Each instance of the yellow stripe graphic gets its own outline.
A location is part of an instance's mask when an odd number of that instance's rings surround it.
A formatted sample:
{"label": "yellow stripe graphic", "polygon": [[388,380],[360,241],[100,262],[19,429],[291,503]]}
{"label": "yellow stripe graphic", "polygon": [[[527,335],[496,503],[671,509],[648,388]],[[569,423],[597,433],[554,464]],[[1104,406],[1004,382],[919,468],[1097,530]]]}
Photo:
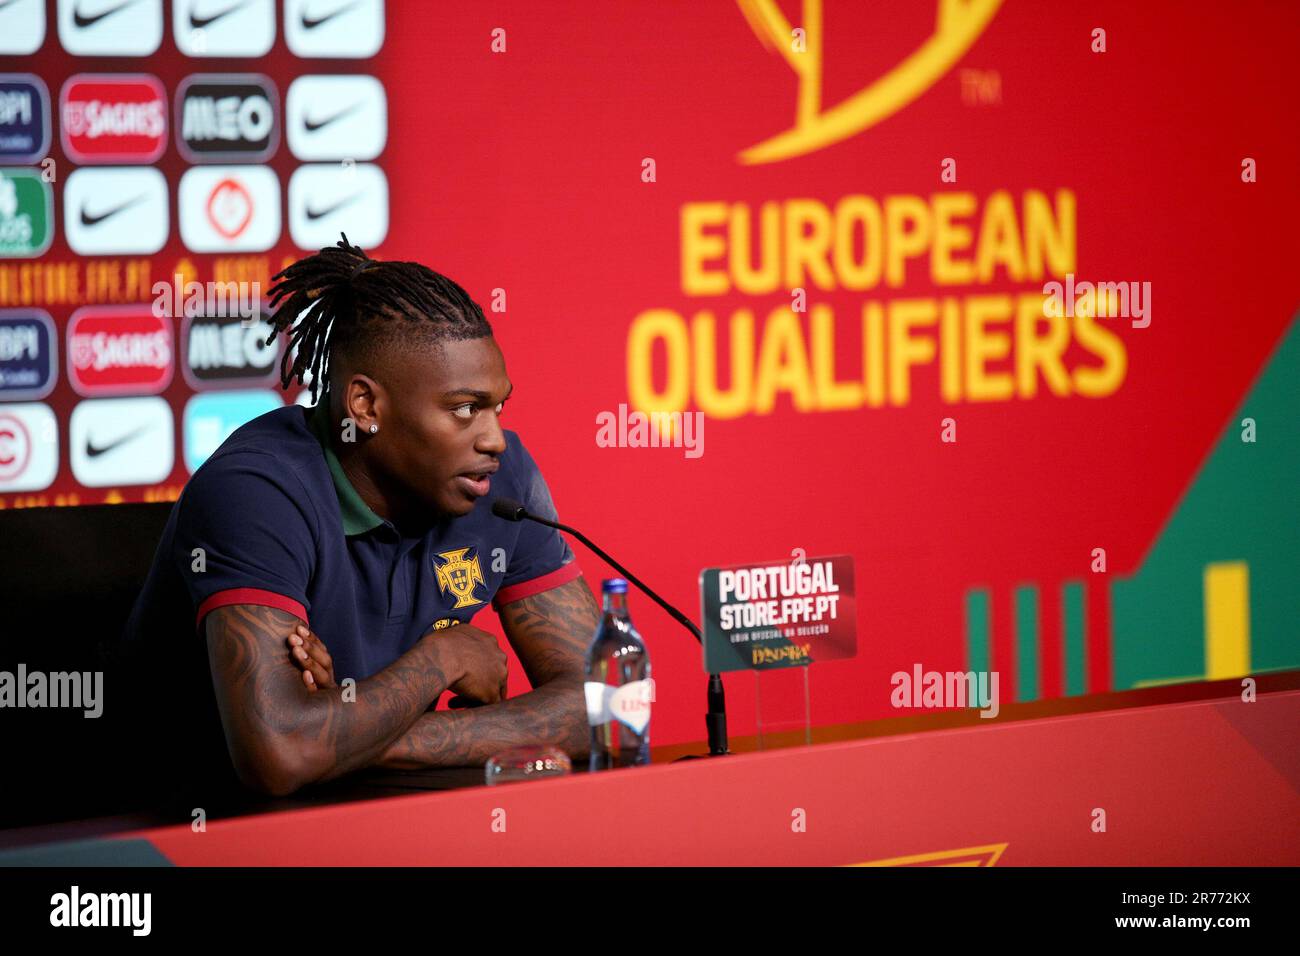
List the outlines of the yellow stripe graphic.
{"label": "yellow stripe graphic", "polygon": [[1250,673],[1249,606],[1249,581],[1248,566],[1244,561],[1212,563],[1206,566],[1204,572],[1205,676],[1208,681],[1243,676]]}

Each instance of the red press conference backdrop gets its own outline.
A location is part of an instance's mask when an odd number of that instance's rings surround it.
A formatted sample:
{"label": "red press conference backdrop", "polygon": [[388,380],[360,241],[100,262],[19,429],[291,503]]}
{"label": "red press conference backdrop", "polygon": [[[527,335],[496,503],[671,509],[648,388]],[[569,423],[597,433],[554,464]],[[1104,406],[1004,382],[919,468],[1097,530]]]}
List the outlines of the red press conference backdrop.
{"label": "red press conference backdrop", "polygon": [[[213,382],[189,367],[186,323],[170,318],[152,376],[79,369],[68,323],[87,306],[149,305],[157,280],[266,280],[326,226],[379,237],[373,256],[419,260],[459,281],[488,310],[516,388],[507,413],[543,468],[563,518],[603,542],[675,604],[697,613],[699,569],[789,556],[851,553],[856,565],[858,657],[812,668],[813,721],[825,724],[894,715],[895,672],[997,670],[1004,702],[1248,673],[1300,665],[1295,411],[1299,130],[1293,122],[1300,7],[1279,3],[1040,4],[1025,0],[874,4],[756,0],[589,4],[361,2],[355,51],[322,55],[304,25],[331,12],[301,0],[253,5],[239,42],[269,42],[266,55],[220,55],[228,27],[200,1],[158,3],[162,34],[150,55],[75,54],[79,25],[110,6],[24,0],[13,9],[46,7],[38,46],[4,56],[3,74],[39,76],[52,105],[49,149],[9,166],[47,175],[50,246],[10,249],[0,261],[0,309],[52,317],[57,374],[49,393],[14,403],[52,408],[57,459],[47,480],[0,484],[3,507],[173,499],[205,443],[275,395],[265,376]],[[94,216],[135,194],[102,177],[88,199],[72,189],[86,156],[59,96],[81,74],[147,75],[161,84],[168,124],[161,158],[146,131],[127,166],[161,171],[170,220],[157,251],[131,255],[75,253],[64,212]],[[170,407],[174,463],[162,478],[89,486],[77,479],[75,408],[96,397],[157,395]],[[294,79],[333,74],[377,78],[386,140],[369,127],[360,158],[295,145]],[[229,188],[182,132],[184,91],[250,81],[268,81],[273,129],[215,165],[246,185]],[[700,738],[704,683],[698,648],[647,601],[634,596],[631,610],[649,644],[657,680],[655,743]],[[680,447],[609,447],[599,423],[621,410],[686,412]],[[1044,313],[1045,284],[1069,278],[1131,287],[1129,311],[1098,318],[1065,291],[1069,315]],[[733,734],[753,731],[753,679],[729,679]],[[185,430],[189,403],[210,393],[253,397]],[[85,328],[150,333],[146,316],[80,313]],[[0,214],[42,216],[30,181]],[[252,223],[269,231],[251,252],[230,237]],[[155,414],[156,406],[116,406],[106,420]],[[157,95],[147,78],[120,95],[135,103]],[[377,49],[365,48],[377,10],[384,26]],[[578,553],[593,585],[608,569]],[[291,183],[310,160],[324,178]],[[0,443],[11,471],[18,438]]]}

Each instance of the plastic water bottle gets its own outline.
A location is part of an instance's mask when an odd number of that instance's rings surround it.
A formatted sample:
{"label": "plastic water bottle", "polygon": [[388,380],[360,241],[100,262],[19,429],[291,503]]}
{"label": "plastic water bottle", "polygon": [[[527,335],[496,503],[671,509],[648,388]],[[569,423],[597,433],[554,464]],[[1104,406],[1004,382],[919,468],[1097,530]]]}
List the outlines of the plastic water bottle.
{"label": "plastic water bottle", "polygon": [[585,691],[591,735],[590,771],[649,764],[649,729],[651,705],[654,696],[649,655],[638,633],[631,623],[627,608],[627,581],[621,577],[602,581],[603,601],[602,618],[586,657]]}

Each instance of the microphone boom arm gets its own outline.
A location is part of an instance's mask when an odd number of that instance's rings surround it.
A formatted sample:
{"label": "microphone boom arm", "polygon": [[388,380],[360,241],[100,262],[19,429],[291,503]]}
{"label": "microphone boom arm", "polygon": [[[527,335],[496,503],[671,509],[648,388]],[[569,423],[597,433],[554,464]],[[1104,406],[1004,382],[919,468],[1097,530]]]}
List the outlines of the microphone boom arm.
{"label": "microphone boom arm", "polygon": [[[671,605],[581,532],[567,525],[530,513],[516,501],[498,498],[493,502],[492,513],[506,520],[517,521],[530,520],[566,533],[576,538],[655,602],[675,620],[690,631],[702,647],[703,639],[700,627]],[[725,694],[720,673],[710,673],[708,677],[706,725],[710,757],[729,754],[726,721]],[[677,759],[695,759],[696,755],[688,755]]]}
{"label": "microphone boom arm", "polygon": [[653,600],[671,616],[690,631],[701,645],[703,644],[702,634],[698,626],[681,612],[669,604],[655,592],[581,532],[569,526],[528,513],[530,519],[564,532],[575,537]]}

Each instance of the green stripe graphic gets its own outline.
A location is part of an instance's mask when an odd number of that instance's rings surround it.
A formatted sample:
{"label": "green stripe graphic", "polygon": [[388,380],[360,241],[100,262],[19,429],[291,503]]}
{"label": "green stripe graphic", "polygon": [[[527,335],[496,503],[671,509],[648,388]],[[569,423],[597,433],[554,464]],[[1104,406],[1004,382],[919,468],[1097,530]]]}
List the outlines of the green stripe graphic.
{"label": "green stripe graphic", "polygon": [[966,592],[966,600],[965,604],[968,670],[977,672],[990,670],[990,607],[988,590],[981,588],[972,588]]}
{"label": "green stripe graphic", "polygon": [[1014,590],[1015,630],[1016,638],[1016,700],[1029,701],[1040,699],[1040,677],[1038,636],[1039,605],[1037,585],[1032,584],[1018,586]]}

